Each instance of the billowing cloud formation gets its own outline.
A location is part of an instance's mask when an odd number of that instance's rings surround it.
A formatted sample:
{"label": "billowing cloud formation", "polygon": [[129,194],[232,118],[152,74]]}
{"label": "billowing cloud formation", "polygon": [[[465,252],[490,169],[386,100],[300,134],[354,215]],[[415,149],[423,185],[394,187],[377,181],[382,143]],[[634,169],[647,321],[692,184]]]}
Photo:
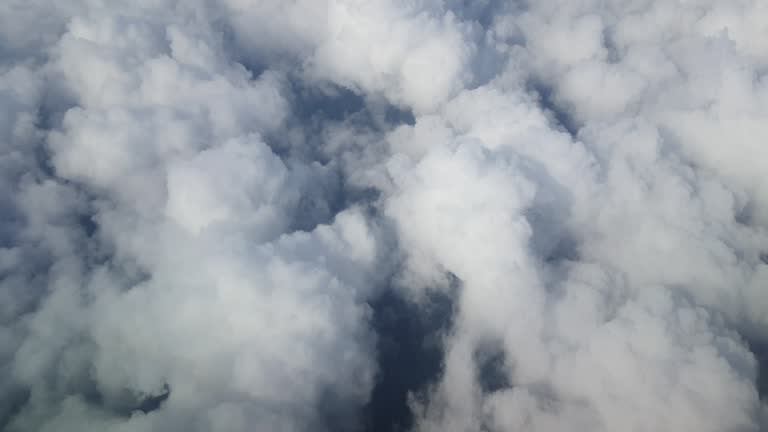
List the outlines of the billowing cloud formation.
{"label": "billowing cloud formation", "polygon": [[[382,388],[397,388],[411,415],[390,422],[417,431],[768,431],[768,410],[761,398],[768,330],[768,192],[762,146],[768,133],[763,121],[768,114],[768,7],[761,1],[648,1],[270,0],[10,1],[0,6],[0,406],[0,429],[11,431],[385,431],[390,425],[370,423]],[[416,326],[425,334],[382,335],[386,313],[441,322]],[[430,350],[403,348],[395,365],[390,352],[415,340],[442,353],[439,363],[416,379],[410,372]],[[450,298],[449,317],[434,314],[435,298]],[[395,297],[409,305],[396,312],[382,306]]]}

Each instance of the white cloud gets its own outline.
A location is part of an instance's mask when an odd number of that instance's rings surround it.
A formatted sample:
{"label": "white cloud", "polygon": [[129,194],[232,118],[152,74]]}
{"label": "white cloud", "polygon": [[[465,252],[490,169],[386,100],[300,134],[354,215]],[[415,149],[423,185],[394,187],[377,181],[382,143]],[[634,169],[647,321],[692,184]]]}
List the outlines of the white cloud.
{"label": "white cloud", "polygon": [[0,425],[11,431],[276,430],[358,430],[378,376],[373,304],[384,288],[420,304],[436,289],[455,296],[450,326],[442,335],[442,365],[428,388],[410,388],[415,430],[454,431],[668,430],[759,431],[768,425],[756,385],[760,365],[748,346],[767,342],[768,306],[763,288],[768,277],[768,194],[764,177],[768,8],[760,1],[607,1],[467,2],[450,0],[194,1],[148,0],[118,5],[99,1],[13,2],[0,6]]}

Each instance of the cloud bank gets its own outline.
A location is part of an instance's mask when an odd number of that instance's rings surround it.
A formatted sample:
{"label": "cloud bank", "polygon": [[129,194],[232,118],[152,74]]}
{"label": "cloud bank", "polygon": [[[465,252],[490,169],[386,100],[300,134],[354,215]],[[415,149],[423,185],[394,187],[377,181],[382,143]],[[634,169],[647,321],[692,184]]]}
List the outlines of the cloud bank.
{"label": "cloud bank", "polygon": [[763,400],[768,364],[768,190],[763,147],[768,131],[768,7],[763,1],[595,0],[416,0],[140,0],[135,2],[11,0],[0,7],[0,429],[10,431],[530,431],[768,431],[768,408]]}

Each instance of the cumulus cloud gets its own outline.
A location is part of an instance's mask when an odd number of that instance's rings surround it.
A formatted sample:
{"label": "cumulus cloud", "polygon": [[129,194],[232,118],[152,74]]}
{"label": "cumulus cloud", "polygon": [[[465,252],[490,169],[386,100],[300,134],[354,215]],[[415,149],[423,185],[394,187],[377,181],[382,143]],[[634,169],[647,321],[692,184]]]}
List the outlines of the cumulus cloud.
{"label": "cumulus cloud", "polygon": [[[117,4],[93,0],[11,2],[0,5],[0,429],[11,431],[343,431],[408,429],[422,431],[759,431],[768,429],[768,410],[763,402],[768,338],[768,189],[764,177],[768,8],[760,1],[523,1],[395,0],[352,1],[148,0]],[[391,333],[393,317],[417,324],[415,334]],[[410,413],[388,420],[382,412]]]}

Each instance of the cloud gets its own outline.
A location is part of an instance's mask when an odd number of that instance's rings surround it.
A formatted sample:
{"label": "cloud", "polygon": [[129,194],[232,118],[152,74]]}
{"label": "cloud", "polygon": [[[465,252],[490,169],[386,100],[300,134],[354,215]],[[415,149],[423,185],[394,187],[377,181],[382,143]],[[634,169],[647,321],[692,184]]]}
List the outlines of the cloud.
{"label": "cloud", "polygon": [[[7,430],[251,430],[304,430],[322,421],[329,409],[351,415],[366,402],[376,368],[372,360],[374,339],[367,326],[371,312],[366,303],[377,283],[371,269],[378,253],[373,225],[364,219],[362,209],[349,208],[307,232],[293,230],[303,191],[314,191],[328,183],[328,173],[318,167],[280,160],[260,135],[275,134],[288,114],[280,75],[265,72],[258,77],[220,54],[218,36],[203,23],[189,22],[188,9],[176,21],[161,9],[155,19],[140,8],[126,15],[95,8],[90,15],[72,17],[59,41],[50,47],[51,59],[38,74],[58,80],[74,106],[61,113],[50,131],[38,130],[33,96],[19,97],[32,107],[8,105],[18,119],[6,129],[22,128],[27,114],[30,134],[39,133],[37,151],[50,158],[52,173],[28,180],[9,178],[24,192],[13,198],[28,235],[8,252],[8,325],[3,346],[9,383],[8,396],[16,408],[4,415]],[[12,261],[27,246],[47,259],[29,266],[47,275],[35,304],[25,308],[18,286],[26,270]]]}
{"label": "cloud", "polygon": [[311,77],[318,80],[328,80],[363,93],[382,94],[394,103],[420,112],[433,110],[472,79],[469,62],[474,46],[464,36],[469,30],[458,21],[453,13],[438,2],[425,1],[416,3],[383,1],[362,2],[352,1],[304,1],[289,3],[274,1],[260,2],[236,0],[227,0],[237,38],[246,49],[256,53],[288,56]]}
{"label": "cloud", "polygon": [[[768,426],[758,383],[764,379],[768,308],[763,290],[768,273],[767,202],[761,146],[765,137],[767,8],[760,2],[593,1],[471,2],[449,0],[197,1],[146,0],[121,5],[89,0],[63,2],[13,2],[0,6],[0,428],[8,431],[305,430],[386,430],[377,409],[411,413],[389,424],[424,431],[696,430],[705,431],[760,431]],[[386,312],[416,324],[425,334],[385,334]],[[410,356],[432,356],[436,349],[412,349],[418,340],[438,346],[443,359],[391,358],[399,343]],[[440,367],[391,384],[406,367],[437,363]],[[429,307],[436,298],[450,303],[438,317]],[[380,397],[382,388],[398,390],[390,401]]]}

